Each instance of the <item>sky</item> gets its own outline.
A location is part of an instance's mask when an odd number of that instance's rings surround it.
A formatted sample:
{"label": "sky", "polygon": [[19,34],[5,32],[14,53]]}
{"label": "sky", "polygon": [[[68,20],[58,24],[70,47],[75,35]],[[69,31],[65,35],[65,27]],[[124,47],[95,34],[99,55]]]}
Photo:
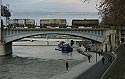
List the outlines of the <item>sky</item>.
{"label": "sky", "polygon": [[98,12],[96,8],[95,9],[96,2],[97,1],[93,0],[90,2],[85,2],[85,3],[80,0],[3,0],[2,2],[5,6],[5,4],[9,4],[9,9],[10,7],[11,12],[18,13],[23,13],[38,12]]}

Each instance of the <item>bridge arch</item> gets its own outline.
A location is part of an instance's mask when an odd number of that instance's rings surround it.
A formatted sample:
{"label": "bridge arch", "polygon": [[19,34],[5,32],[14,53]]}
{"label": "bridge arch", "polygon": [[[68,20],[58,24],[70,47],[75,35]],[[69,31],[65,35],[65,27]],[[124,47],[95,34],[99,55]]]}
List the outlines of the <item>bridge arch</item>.
{"label": "bridge arch", "polygon": [[40,35],[47,34],[61,34],[68,35],[75,36],[88,39],[91,40],[101,43],[103,43],[104,39],[102,36],[93,35],[86,33],[79,33],[75,32],[77,33],[73,32],[38,32],[34,33],[28,33],[24,34],[26,33],[23,34],[19,34],[8,36],[4,38],[4,43],[14,42],[15,41],[25,38],[32,36]]}
{"label": "bridge arch", "polygon": [[31,29],[27,28],[29,29],[19,28],[6,28],[8,29],[3,29],[2,40],[0,41],[2,41],[1,45],[1,49],[0,50],[2,50],[2,52],[0,52],[0,55],[5,55],[13,53],[7,50],[10,49],[11,51],[12,47],[12,42],[15,41],[20,40],[20,39],[32,36],[40,35],[45,34],[58,34],[71,35],[80,37],[85,38],[96,41],[96,42],[103,43],[105,41],[106,35],[108,29],[100,29],[102,28],[96,29],[98,28],[94,29],[80,29],[82,28],[78,29],[80,28],[73,29],[75,28],[69,29],[37,29],[33,28]]}

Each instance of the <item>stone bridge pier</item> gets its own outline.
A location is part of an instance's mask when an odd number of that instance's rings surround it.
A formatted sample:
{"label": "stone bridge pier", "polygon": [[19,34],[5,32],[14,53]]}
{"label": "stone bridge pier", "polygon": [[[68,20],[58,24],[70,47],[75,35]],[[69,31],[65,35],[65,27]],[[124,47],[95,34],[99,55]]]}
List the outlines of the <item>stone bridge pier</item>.
{"label": "stone bridge pier", "polygon": [[105,42],[103,44],[103,51],[108,52],[110,52],[114,50],[118,45],[118,43],[120,40],[119,41],[120,35],[119,38],[116,30],[108,30],[110,31],[106,31],[106,35]]}
{"label": "stone bridge pier", "polygon": [[10,43],[5,43],[7,44],[0,43],[0,56],[4,56],[7,55],[12,54],[12,42]]}
{"label": "stone bridge pier", "polygon": [[2,29],[0,27],[0,56],[4,56],[7,55],[12,54],[12,42],[6,43],[7,44],[3,43],[3,38]]}

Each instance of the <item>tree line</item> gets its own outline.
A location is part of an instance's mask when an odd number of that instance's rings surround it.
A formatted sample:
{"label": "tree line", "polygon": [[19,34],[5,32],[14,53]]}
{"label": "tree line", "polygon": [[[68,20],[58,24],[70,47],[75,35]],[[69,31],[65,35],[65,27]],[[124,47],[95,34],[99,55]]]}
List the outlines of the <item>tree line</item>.
{"label": "tree line", "polygon": [[[124,26],[125,24],[125,0],[100,0],[100,2],[98,2],[98,4],[96,6],[99,11],[100,15],[101,13],[102,19],[102,23],[107,24],[105,23],[110,24],[116,27],[113,28],[118,28],[116,29],[121,28],[116,26]],[[89,1],[91,0],[83,0],[84,2]]]}

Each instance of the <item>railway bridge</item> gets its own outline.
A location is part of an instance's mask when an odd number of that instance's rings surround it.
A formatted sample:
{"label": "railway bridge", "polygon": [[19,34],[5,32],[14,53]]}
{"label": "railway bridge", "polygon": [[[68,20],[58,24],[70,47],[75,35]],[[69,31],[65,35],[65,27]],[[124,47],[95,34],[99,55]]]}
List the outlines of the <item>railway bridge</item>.
{"label": "railway bridge", "polygon": [[5,55],[12,54],[12,42],[25,38],[32,36],[40,35],[45,34],[63,34],[77,36],[84,38],[86,38],[92,40],[93,40],[102,44],[102,47],[100,47],[104,50],[102,51],[110,51],[117,46],[116,43],[117,39],[116,38],[116,30],[104,28],[54,28],[50,29],[44,28],[46,29],[40,28],[8,28],[4,29],[0,28],[0,55]]}

